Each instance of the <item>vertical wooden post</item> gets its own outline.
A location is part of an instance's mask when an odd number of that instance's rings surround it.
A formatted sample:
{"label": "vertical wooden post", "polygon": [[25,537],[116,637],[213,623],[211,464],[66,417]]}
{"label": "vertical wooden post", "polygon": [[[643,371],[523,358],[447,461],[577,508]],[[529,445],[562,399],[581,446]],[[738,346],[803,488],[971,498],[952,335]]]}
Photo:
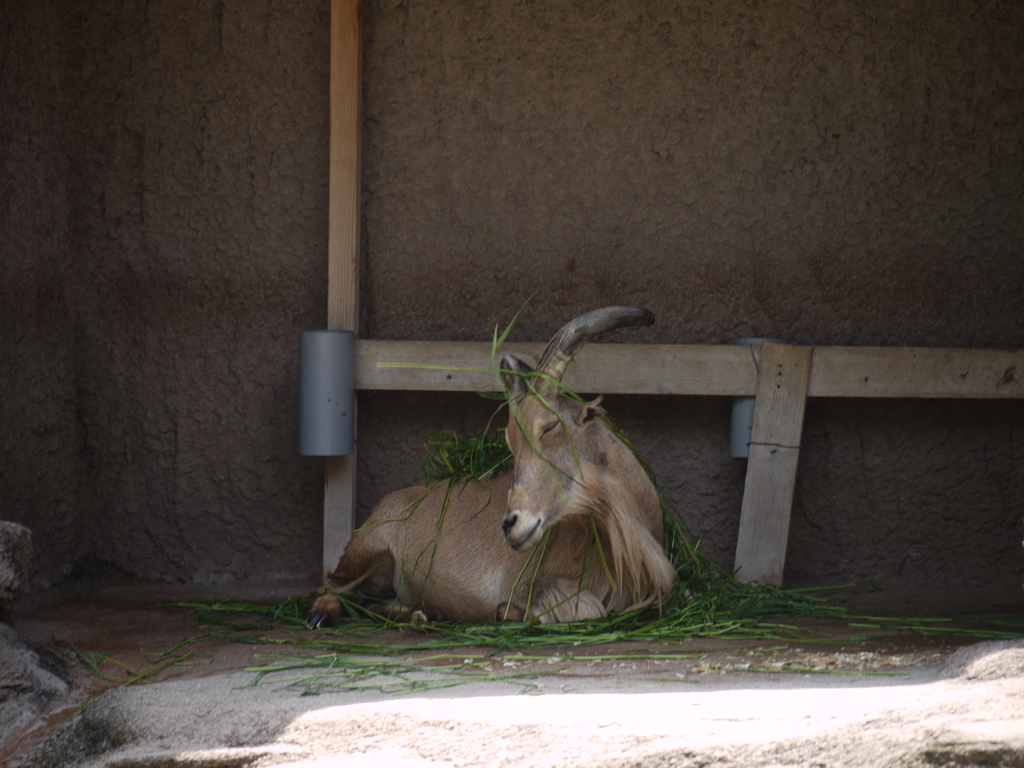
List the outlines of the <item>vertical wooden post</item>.
{"label": "vertical wooden post", "polygon": [[766,342],[762,348],[750,448],[735,562],[740,580],[779,586],[782,581],[799,453],[811,367],[812,348],[783,345]]}
{"label": "vertical wooden post", "polygon": [[[360,165],[362,24],[361,0],[331,0],[330,98],[329,217],[328,270],[328,329],[357,331],[358,317],[360,195],[361,191]],[[325,574],[333,571],[351,535],[355,505],[355,476],[356,456],[354,447],[352,455],[327,458],[325,470],[323,567]],[[353,430],[357,426],[353,413]]]}

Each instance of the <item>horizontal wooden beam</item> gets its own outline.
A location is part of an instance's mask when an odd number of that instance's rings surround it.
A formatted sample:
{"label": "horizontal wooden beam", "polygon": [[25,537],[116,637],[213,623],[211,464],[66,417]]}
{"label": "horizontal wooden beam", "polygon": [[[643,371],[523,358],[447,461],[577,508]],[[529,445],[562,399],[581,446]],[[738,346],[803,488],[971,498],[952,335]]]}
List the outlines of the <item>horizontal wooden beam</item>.
{"label": "horizontal wooden beam", "polygon": [[[927,348],[843,347],[814,347],[808,397],[1015,399],[1024,397],[1024,351]],[[756,394],[760,348],[732,345],[590,344],[581,350],[563,378],[567,386],[580,393],[751,396]],[[356,340],[355,387],[362,390],[497,391],[497,361],[492,361],[490,342],[445,342]],[[544,344],[506,344],[501,352],[517,354],[531,363],[543,352]]]}
{"label": "horizontal wooden beam", "polygon": [[[750,348],[734,346],[591,344],[580,350],[562,381],[576,392],[592,393],[742,395],[755,393],[757,370]],[[496,370],[500,359],[492,361],[490,342],[406,342],[357,340],[355,355],[355,388],[360,389],[449,391],[497,391],[499,386]],[[528,344],[506,344],[500,352],[514,354],[533,364],[546,346],[542,343]]]}
{"label": "horizontal wooden beam", "polygon": [[814,347],[809,397],[926,398],[958,398],[1011,399],[1024,397],[1024,351],[942,348],[829,347]]}

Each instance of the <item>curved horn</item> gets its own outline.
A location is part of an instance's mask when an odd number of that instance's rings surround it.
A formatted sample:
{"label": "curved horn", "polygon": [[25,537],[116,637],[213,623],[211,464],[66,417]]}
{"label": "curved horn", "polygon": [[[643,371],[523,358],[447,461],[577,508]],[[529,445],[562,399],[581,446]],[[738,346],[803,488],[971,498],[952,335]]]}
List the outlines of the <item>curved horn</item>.
{"label": "curved horn", "polygon": [[613,306],[591,311],[572,320],[556,333],[543,353],[537,368],[540,373],[560,381],[569,362],[577,351],[590,340],[604,333],[618,328],[634,326],[651,326],[655,321],[655,317],[649,310],[633,307],[617,307]]}

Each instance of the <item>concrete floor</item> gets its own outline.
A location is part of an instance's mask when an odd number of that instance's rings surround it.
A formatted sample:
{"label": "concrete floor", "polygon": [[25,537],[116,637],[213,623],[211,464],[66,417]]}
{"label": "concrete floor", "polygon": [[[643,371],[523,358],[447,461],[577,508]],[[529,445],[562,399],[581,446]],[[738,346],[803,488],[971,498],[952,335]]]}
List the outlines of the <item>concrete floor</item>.
{"label": "concrete floor", "polygon": [[[904,633],[873,641],[853,641],[863,631],[841,623],[806,620],[794,622],[833,642],[691,640],[673,643],[622,643],[586,648],[541,649],[521,655],[506,651],[480,662],[478,683],[394,697],[377,690],[331,692],[316,696],[269,676],[263,686],[238,691],[256,676],[244,670],[273,662],[273,654],[322,654],[295,644],[311,634],[277,629],[256,633],[280,644],[244,644],[207,636],[179,645],[206,632],[190,609],[174,605],[192,599],[236,598],[268,603],[311,590],[308,584],[281,585],[272,589],[203,589],[118,582],[73,585],[27,597],[16,607],[16,629],[31,640],[106,654],[99,668],[113,680],[77,673],[72,696],[45,716],[36,730],[17,747],[19,756],[61,729],[81,704],[136,673],[154,671],[155,686],[133,686],[104,696],[77,720],[112,718],[117,721],[149,710],[157,721],[169,715],[164,702],[176,701],[175,723],[190,722],[186,710],[206,699],[233,711],[242,702],[261,714],[238,715],[244,720],[281,722],[268,732],[261,726],[243,735],[213,730],[197,743],[189,739],[212,725],[206,720],[183,730],[148,725],[136,727],[139,742],[120,747],[117,765],[264,765],[314,760],[319,768],[340,751],[347,755],[345,765],[415,763],[425,751],[401,732],[378,725],[391,718],[437,741],[438,701],[443,700],[444,733],[471,746],[483,739],[493,750],[519,757],[480,756],[495,765],[530,765],[529,756],[502,745],[501,729],[553,728],[566,739],[580,741],[580,760],[586,754],[629,756],[634,741],[638,755],[652,755],[671,748],[731,749],[794,739],[851,726],[886,707],[932,700],[928,686],[939,685],[951,654],[975,641],[965,638],[936,638]],[[961,595],[960,621],[1024,618],[1012,595],[1004,605]],[[872,613],[907,615],[925,606],[918,595],[856,596]],[[433,651],[410,653],[396,660],[432,667],[488,654],[491,649],[461,648],[444,657]],[[236,741],[251,751],[231,758],[209,754],[198,762],[159,762],[171,754],[222,749]],[[389,632],[376,639],[406,645],[425,639],[422,634]],[[463,764],[446,752],[427,759],[426,765]],[[298,740],[307,746],[294,750],[294,728],[317,731]],[[103,758],[81,754],[79,765],[108,765]],[[359,749],[337,735],[361,733]],[[160,669],[171,657],[190,651],[188,659]],[[600,723],[611,702],[616,701],[615,717]],[[524,706],[521,693],[544,695]],[[570,751],[551,764],[572,764]],[[680,731],[679,712],[685,711],[688,730]],[[421,677],[439,679],[441,672],[427,669]],[[132,749],[149,757],[125,761]],[[985,614],[970,613],[971,606],[984,606]],[[387,687],[391,679],[371,680]]]}
{"label": "concrete floor", "polygon": [[[25,637],[42,644],[60,641],[85,651],[100,652],[117,661],[106,661],[101,668],[114,677],[130,676],[122,667],[145,673],[167,660],[154,657],[188,640],[196,663],[171,665],[157,676],[160,680],[194,679],[263,665],[269,653],[303,653],[302,649],[287,641],[317,636],[306,631],[295,633],[278,628],[248,634],[277,640],[281,645],[248,644],[201,636],[210,628],[197,625],[195,611],[178,605],[193,600],[239,599],[264,604],[313,591],[314,585],[301,583],[277,585],[272,588],[204,588],[117,582],[104,584],[81,584],[29,595],[15,607],[16,629]],[[847,627],[846,623],[805,619],[786,622],[813,630],[833,642],[826,646],[788,641],[694,639],[672,644],[620,643],[572,650],[576,661],[562,673],[578,674],[581,663],[596,676],[636,680],[665,672],[664,665],[641,661],[583,661],[586,657],[649,653],[698,653],[702,663],[681,662],[667,671],[706,685],[727,674],[732,683],[747,683],[762,677],[735,669],[739,665],[761,666],[782,663],[809,668],[823,659],[844,659],[828,666],[845,671],[890,671],[911,672],[923,666],[940,666],[953,651],[973,641],[968,638],[935,638],[903,633],[881,640],[835,643],[844,639],[864,637],[865,630]],[[920,605],[914,612],[913,595],[857,595],[858,602],[872,601],[862,608],[876,615],[921,615]],[[958,606],[960,624],[1024,616],[1024,596],[1018,612],[1013,605],[972,615],[967,612],[969,597]],[[412,645],[426,639],[419,633],[384,632],[373,641]],[[517,669],[545,673],[551,670],[548,661],[519,661]],[[566,658],[565,649],[541,649],[531,655]],[[114,686],[114,681],[94,680],[91,685],[98,691]],[[490,652],[488,648],[457,650],[454,655]]]}

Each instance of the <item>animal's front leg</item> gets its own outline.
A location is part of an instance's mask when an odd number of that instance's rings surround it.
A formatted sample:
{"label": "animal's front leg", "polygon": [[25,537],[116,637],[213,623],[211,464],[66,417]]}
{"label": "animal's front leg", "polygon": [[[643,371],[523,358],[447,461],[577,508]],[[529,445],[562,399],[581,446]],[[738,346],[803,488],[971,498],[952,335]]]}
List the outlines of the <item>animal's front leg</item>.
{"label": "animal's front leg", "polygon": [[442,615],[437,611],[428,607],[413,608],[397,600],[386,603],[379,603],[369,606],[368,610],[398,622],[426,622],[443,620]]}
{"label": "animal's front leg", "polygon": [[343,593],[353,589],[380,568],[390,570],[392,563],[390,553],[385,546],[362,531],[357,531],[340,559],[336,570],[326,577],[324,589],[320,597],[315,601],[306,618],[306,626],[311,629],[334,627],[340,619],[341,602],[327,590],[332,589]]}
{"label": "animal's front leg", "polygon": [[548,582],[542,585],[530,610],[530,619],[537,619],[542,623],[552,623],[569,622],[600,618],[607,616],[607,609],[601,600],[593,593],[580,587],[578,581],[553,576]]}
{"label": "animal's front leg", "polygon": [[337,597],[330,592],[326,592],[316,600],[308,613],[306,619],[306,628],[313,629],[328,628],[336,625],[340,617],[341,604]]}
{"label": "animal's front leg", "polygon": [[578,621],[604,617],[608,610],[599,598],[589,590],[581,589],[578,581],[558,576],[542,576],[532,584],[521,585],[515,592],[511,600],[498,606],[495,620],[531,621],[536,620],[543,624]]}

